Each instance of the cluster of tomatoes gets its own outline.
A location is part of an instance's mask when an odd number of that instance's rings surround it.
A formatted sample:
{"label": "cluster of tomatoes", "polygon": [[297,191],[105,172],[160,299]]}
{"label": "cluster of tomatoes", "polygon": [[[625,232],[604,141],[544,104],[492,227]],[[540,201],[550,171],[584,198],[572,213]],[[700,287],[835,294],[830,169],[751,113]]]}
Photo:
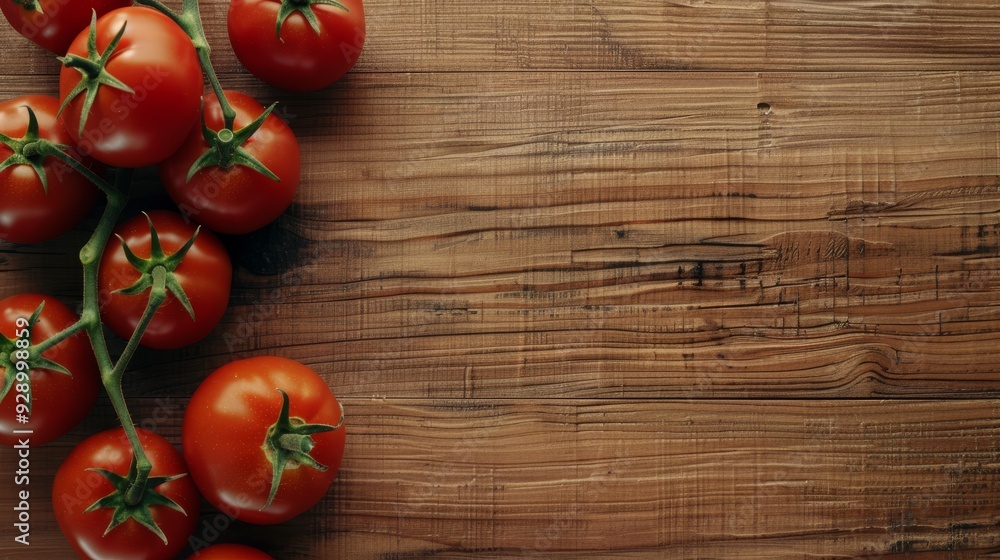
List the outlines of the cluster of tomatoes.
{"label": "cluster of tomatoes", "polygon": [[[228,306],[233,267],[224,246],[212,232],[243,235],[271,223],[289,207],[299,184],[301,160],[297,140],[287,124],[247,94],[223,90],[212,68],[196,0],[184,0],[183,10],[173,10],[155,0],[82,0],[0,0],[0,8],[15,30],[60,57],[59,96],[27,95],[0,103],[0,240],[24,244],[48,241],[75,227],[107,194],[107,204],[93,237],[79,254],[84,267],[83,313],[79,316],[59,300],[39,294],[15,294],[0,301],[0,443],[42,445],[67,433],[90,413],[103,383],[124,427],[92,435],[74,448],[55,475],[52,506],[63,533],[81,558],[167,560],[183,552],[195,530],[202,496],[222,513],[250,523],[277,524],[305,512],[323,497],[336,476],[345,444],[342,409],[324,380],[308,367],[285,358],[264,356],[235,361],[208,375],[191,398],[182,423],[182,453],[157,433],[137,428],[121,409],[120,376],[137,346],[174,350],[200,341],[220,323]],[[231,0],[227,28],[234,53],[252,75],[288,90],[309,91],[326,87],[347,72],[359,57],[366,33],[361,0]],[[156,210],[119,220],[131,169],[153,166],[178,210]],[[242,545],[224,544],[196,550],[196,558],[260,560],[270,556]],[[116,362],[107,350],[103,328],[129,342]],[[203,91],[206,74],[213,92]]]}

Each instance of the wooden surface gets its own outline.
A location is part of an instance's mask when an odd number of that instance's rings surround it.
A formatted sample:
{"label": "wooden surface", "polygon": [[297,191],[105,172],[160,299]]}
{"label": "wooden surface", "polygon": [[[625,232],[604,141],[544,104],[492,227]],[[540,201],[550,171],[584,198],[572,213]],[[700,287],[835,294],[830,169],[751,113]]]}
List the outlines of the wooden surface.
{"label": "wooden surface", "polygon": [[[993,0],[828,1],[812,0],[633,0],[368,2],[369,42],[355,73],[319,94],[287,94],[260,84],[240,69],[226,43],[223,0],[209,0],[202,7],[224,83],[267,101],[279,99],[303,146],[304,180],[297,201],[278,225],[250,239],[230,239],[237,269],[231,310],[211,338],[179,353],[141,352],[125,387],[138,421],[177,442],[186,398],[208,372],[235,357],[273,353],[304,361],[322,374],[345,403],[350,438],[339,481],[316,509],[284,527],[248,528],[205,506],[199,537],[254,544],[283,560],[334,559],[1000,558],[1000,40],[1000,15]],[[35,248],[0,245],[0,296],[30,290],[52,293],[71,303],[79,297],[79,271],[73,259],[86,228]],[[46,507],[53,472],[75,441],[116,422],[105,401],[82,427],[33,456],[33,545],[27,549],[0,541],[0,558],[51,559],[70,555]],[[7,29],[0,40],[9,61],[0,79],[2,97],[55,88],[56,63]],[[0,477],[0,526],[9,527],[13,500],[10,477]],[[162,203],[149,179],[138,207]],[[13,471],[8,449],[0,468]]]}

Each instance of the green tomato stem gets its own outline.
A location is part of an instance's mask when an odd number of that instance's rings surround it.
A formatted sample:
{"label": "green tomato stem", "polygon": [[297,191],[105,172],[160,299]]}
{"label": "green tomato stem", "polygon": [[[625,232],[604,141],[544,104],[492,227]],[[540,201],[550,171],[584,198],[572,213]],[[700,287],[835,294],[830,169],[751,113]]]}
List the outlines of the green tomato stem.
{"label": "green tomato stem", "polygon": [[296,434],[282,434],[278,439],[279,446],[283,449],[293,452],[310,453],[315,446],[315,443],[310,435]]}
{"label": "green tomato stem", "polygon": [[[97,186],[107,196],[107,203],[99,222],[92,235],[79,252],[84,274],[84,294],[83,311],[79,320],[66,329],[35,346],[33,350],[39,355],[76,333],[85,330],[89,336],[103,384],[132,450],[135,463],[135,475],[124,495],[124,503],[131,506],[140,504],[146,494],[152,465],[143,448],[123,394],[122,383],[126,370],[149,324],[167,296],[167,270],[161,266],[152,270],[153,284],[146,309],[117,362],[111,358],[100,317],[100,308],[98,280],[101,257],[113,233],[113,229],[127,201],[127,195],[133,174],[132,169],[119,169],[114,186],[110,184],[53,143],[41,140],[28,147],[31,152],[58,158]],[[183,9],[179,14],[157,0],[136,0],[137,4],[153,8],[168,16],[182,28],[190,38],[222,108],[227,128],[232,128],[235,118],[235,111],[224,95],[221,84],[210,61],[210,50],[199,11],[197,0],[184,0]],[[84,64],[84,70],[93,70]]]}
{"label": "green tomato stem", "polygon": [[166,284],[167,272],[163,266],[157,266],[152,272],[153,284],[146,308],[136,328],[133,332],[125,348],[111,372],[110,378],[119,380],[123,378],[126,368],[138,347],[142,337],[145,331],[159,307],[163,304],[167,296]]}
{"label": "green tomato stem", "polygon": [[[136,463],[137,477],[126,493],[126,502],[137,504],[142,497],[152,466],[143,449],[123,395],[122,378],[129,357],[123,356],[115,365],[110,355],[100,319],[98,275],[101,256],[113,232],[114,227],[127,201],[125,193],[133,175],[133,170],[122,168],[119,172],[114,186],[105,190],[108,201],[100,220],[91,237],[80,251],[80,258],[84,271],[84,308],[80,321],[86,328],[101,374],[102,382],[131,446]],[[132,339],[140,339],[156,308],[161,304],[154,301],[155,297],[151,296],[144,319],[133,334]]]}
{"label": "green tomato stem", "polygon": [[[39,354],[83,329],[88,333],[101,374],[102,382],[132,449],[135,463],[135,477],[125,492],[124,500],[127,505],[137,505],[143,501],[152,466],[142,446],[122,391],[122,379],[148,325],[167,296],[166,286],[167,272],[162,266],[152,270],[153,284],[147,306],[125,349],[115,363],[110,356],[100,317],[98,276],[101,257],[113,233],[113,229],[127,201],[127,193],[133,174],[131,169],[119,169],[115,184],[111,185],[57,146],[47,141],[38,143],[30,149],[58,158],[100,188],[107,197],[107,204],[95,231],[79,253],[84,273],[84,309],[78,322],[36,347]],[[184,0],[183,10],[178,14],[158,0],[136,0],[137,4],[156,9],[176,22],[189,36],[222,107],[227,127],[231,127],[235,119],[235,111],[224,95],[221,84],[210,61],[210,50],[196,0]]]}
{"label": "green tomato stem", "polygon": [[65,67],[78,69],[86,78],[93,79],[97,79],[101,74],[104,69],[102,64],[82,57],[70,58],[63,62]]}
{"label": "green tomato stem", "polygon": [[35,359],[42,356],[45,352],[84,329],[88,328],[88,321],[80,319],[73,324],[43,341],[37,344],[33,344],[30,349],[31,358]]}
{"label": "green tomato stem", "polygon": [[225,128],[231,130],[234,126],[236,114],[235,110],[226,97],[220,81],[217,76],[212,65],[209,54],[210,50],[206,43],[204,48],[197,48],[197,50],[201,64],[219,101],[223,113]]}
{"label": "green tomato stem", "polygon": [[25,10],[29,10],[34,11],[40,14],[45,14],[40,4],[35,0],[13,0],[14,3],[22,6]]}
{"label": "green tomato stem", "polygon": [[153,272],[153,285],[146,309],[117,363],[110,372],[102,372],[102,380],[114,407],[135,455],[137,475],[125,493],[125,504],[133,506],[141,502],[146,490],[146,485],[151,469],[151,464],[143,450],[134,424],[128,411],[121,386],[125,371],[147,327],[155,314],[166,298],[166,270],[158,266]]}
{"label": "green tomato stem", "polygon": [[[137,4],[153,8],[167,15],[187,34],[196,50],[202,68],[220,105],[223,115],[223,128],[217,132],[209,130],[203,123],[204,134],[211,145],[210,150],[202,155],[191,167],[187,176],[188,182],[196,172],[213,164],[227,170],[234,165],[245,166],[275,181],[281,180],[241,146],[264,124],[276,105],[272,105],[253,122],[239,130],[235,129],[236,111],[227,97],[211,61],[211,49],[207,39],[199,9],[198,0],[184,0],[182,11],[178,13],[157,0],[136,0]],[[307,7],[313,2],[318,0],[307,0]]]}
{"label": "green tomato stem", "polygon": [[110,374],[114,367],[108,349],[103,330],[101,326],[98,278],[98,270],[101,256],[127,200],[123,190],[129,185],[133,174],[132,170],[119,170],[114,187],[106,191],[107,203],[100,220],[91,237],[80,251],[80,260],[84,270],[84,299],[81,320],[85,325],[101,372]]}
{"label": "green tomato stem", "polygon": [[39,154],[55,157],[83,176],[102,191],[107,196],[123,196],[123,191],[106,181],[90,169],[54,144],[47,140],[40,140],[25,147],[25,151],[37,152]]}
{"label": "green tomato stem", "polygon": [[101,189],[107,197],[107,203],[100,220],[91,237],[80,251],[80,259],[84,273],[84,304],[80,319],[72,325],[32,347],[31,352],[38,356],[83,329],[88,333],[104,386],[130,444],[135,458],[137,475],[126,493],[125,502],[131,505],[138,504],[142,499],[151,469],[151,464],[143,449],[123,395],[122,382],[125,371],[135,352],[144,333],[156,311],[166,299],[166,270],[159,268],[153,271],[153,288],[145,311],[123,352],[116,362],[111,359],[100,318],[98,275],[101,257],[113,233],[114,227],[127,201],[126,192],[134,171],[126,169],[119,170],[115,185],[108,183],[50,141],[38,141],[36,148],[39,153],[56,157],[84,176]]}
{"label": "green tomato stem", "polygon": [[226,99],[222,85],[215,71],[210,58],[211,48],[207,39],[199,9],[198,0],[184,0],[182,11],[179,13],[171,9],[158,0],[136,0],[136,4],[143,5],[157,10],[165,14],[181,27],[188,36],[196,50],[201,65],[220,104],[223,113],[225,128],[232,129],[234,125],[236,113],[230,102]]}
{"label": "green tomato stem", "polygon": [[272,478],[269,496],[261,510],[270,506],[276,495],[287,467],[291,465],[300,465],[323,472],[328,470],[328,466],[321,464],[310,455],[315,446],[315,442],[310,435],[325,432],[334,431],[339,428],[343,421],[343,410],[341,406],[341,419],[336,426],[320,424],[307,424],[300,419],[293,420],[290,414],[290,399],[287,393],[281,388],[277,389],[282,399],[282,404],[277,421],[268,428],[262,448],[272,467]]}

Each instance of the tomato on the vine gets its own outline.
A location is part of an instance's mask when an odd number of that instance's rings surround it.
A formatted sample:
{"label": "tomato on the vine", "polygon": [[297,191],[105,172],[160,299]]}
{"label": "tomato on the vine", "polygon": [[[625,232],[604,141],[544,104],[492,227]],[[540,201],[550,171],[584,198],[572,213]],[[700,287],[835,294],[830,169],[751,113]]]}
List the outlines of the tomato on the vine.
{"label": "tomato on the vine", "polygon": [[[0,239],[18,243],[36,243],[52,239],[72,229],[88,214],[97,201],[98,189],[85,178],[54,157],[40,158],[27,153],[31,140],[44,139],[56,144],[68,145],[73,142],[56,117],[60,102],[54,97],[39,95],[26,95],[0,103],[0,131],[10,142],[0,140],[0,162],[9,165],[0,172]],[[92,166],[93,162],[85,158],[74,156],[85,165]],[[29,107],[35,116],[34,124],[37,130],[33,130]]]}
{"label": "tomato on the vine", "polygon": [[138,430],[139,441],[152,467],[142,498],[143,509],[138,511],[121,503],[122,487],[127,485],[134,453],[123,429],[117,428],[91,436],[75,447],[56,472],[53,488],[52,499],[56,519],[60,528],[73,548],[81,558],[97,560],[167,560],[173,558],[184,549],[197,524],[200,498],[180,454],[168,441],[153,432]]}
{"label": "tomato on the vine", "polygon": [[182,436],[183,453],[196,484],[207,500],[222,511],[244,521],[259,524],[280,523],[303,513],[321,500],[336,477],[343,456],[345,441],[342,408],[326,383],[309,367],[285,358],[265,356],[235,361],[220,368],[207,377],[193,395],[184,417]]}
{"label": "tomato on the vine", "polygon": [[[41,363],[31,364],[32,360],[22,360],[32,366],[27,383],[15,377],[22,355],[18,354],[17,339],[29,340],[32,346],[42,342],[76,323],[78,318],[67,306],[54,298],[37,294],[19,294],[0,300],[0,370],[0,381],[9,380],[0,384],[7,387],[7,392],[0,402],[0,444],[13,445],[26,436],[13,434],[17,430],[31,430],[31,445],[41,445],[52,441],[66,433],[84,419],[96,402],[101,385],[100,374],[87,335],[81,330],[43,353]],[[29,326],[30,318],[44,301],[44,306],[35,323]],[[18,404],[30,404],[30,411],[18,410]],[[19,422],[17,418],[27,418],[26,422]],[[25,331],[30,334],[30,338],[24,337]]]}
{"label": "tomato on the vine", "polygon": [[[270,113],[260,126],[241,147],[275,176],[276,180],[251,167],[236,162],[228,167],[213,165],[199,169],[191,176],[192,167],[212,148],[200,127],[194,128],[181,149],[159,165],[159,173],[166,190],[183,214],[217,232],[231,234],[243,234],[259,229],[277,219],[292,202],[299,184],[301,161],[299,146],[292,129],[276,115]],[[267,110],[247,94],[225,91],[226,98],[237,113],[231,132],[248,127]],[[203,123],[212,133],[226,129],[222,109],[215,93],[204,96]]]}
{"label": "tomato on the vine", "polygon": [[[130,259],[129,251],[147,267],[165,266],[168,274],[167,298],[152,318],[141,340],[143,346],[159,349],[175,349],[194,343],[208,335],[221,320],[228,306],[232,276],[232,264],[225,247],[210,231],[200,230],[175,212],[161,210],[133,217],[116,228],[115,233],[121,240],[114,240],[106,247],[101,260],[98,279],[101,303],[101,316],[105,325],[118,336],[128,339],[137,327],[146,308],[150,293],[149,286],[137,293],[128,293],[129,288],[140,286],[149,273],[140,272]],[[186,250],[178,265],[174,256]],[[187,244],[197,232],[197,236],[189,248]],[[162,249],[157,256],[156,245]]]}
{"label": "tomato on the vine", "polygon": [[187,559],[190,560],[275,560],[272,556],[253,548],[247,546],[235,544],[220,544],[208,547],[198,551]]}
{"label": "tomato on the vine", "polygon": [[59,55],[66,53],[70,44],[77,36],[90,23],[93,11],[97,13],[98,17],[113,10],[131,5],[133,0],[0,0],[0,8],[7,20],[17,32],[43,48]]}
{"label": "tomato on the vine", "polygon": [[237,58],[251,73],[266,82],[281,88],[294,91],[313,91],[330,85],[353,67],[362,51],[366,35],[366,27],[362,0],[231,0],[227,21],[230,41]]}
{"label": "tomato on the vine", "polygon": [[[82,152],[112,166],[132,168],[156,164],[172,154],[182,143],[198,119],[203,88],[203,77],[197,53],[185,31],[166,15],[147,7],[128,7],[112,11],[96,21],[96,26],[81,33],[70,46],[67,56],[60,59],[64,65],[60,73],[60,98],[65,105],[60,117]],[[92,35],[96,40],[96,52],[88,52],[88,41]],[[124,33],[116,43],[118,32]]]}

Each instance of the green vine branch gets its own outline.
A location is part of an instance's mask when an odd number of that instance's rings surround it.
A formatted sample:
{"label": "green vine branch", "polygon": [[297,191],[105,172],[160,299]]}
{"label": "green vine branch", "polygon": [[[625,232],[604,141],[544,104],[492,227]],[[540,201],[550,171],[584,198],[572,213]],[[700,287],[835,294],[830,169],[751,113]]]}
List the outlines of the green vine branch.
{"label": "green vine branch", "polygon": [[[100,262],[127,202],[134,171],[130,169],[116,169],[113,183],[106,180],[69,153],[65,147],[39,137],[35,115],[30,113],[30,131],[22,139],[0,138],[5,143],[12,147],[16,157],[2,163],[6,165],[32,165],[43,182],[42,162],[49,157],[56,158],[98,187],[106,197],[106,204],[93,233],[78,253],[83,272],[83,309],[78,321],[49,338],[29,347],[33,356],[39,356],[79,332],[87,332],[99,368],[102,382],[133,452],[133,462],[127,477],[102,473],[116,484],[121,503],[113,503],[117,516],[131,515],[156,502],[154,488],[168,479],[150,477],[152,465],[144,450],[123,394],[122,386],[123,378],[147,328],[157,311],[176,288],[169,263],[182,259],[184,251],[141,271],[150,278],[149,283],[136,288],[136,293],[149,293],[145,311],[120,355],[115,359],[111,356],[100,316],[100,297],[98,281]],[[196,0],[184,0],[182,11],[174,11],[158,0],[136,0],[136,4],[158,10],[178,24],[190,38],[222,109],[226,131],[219,134],[243,140],[257,129],[232,132],[237,113],[227,99],[210,59],[210,49]],[[92,25],[88,56],[62,60],[67,64],[78,69],[93,81],[121,88],[102,68],[113,47],[106,49],[104,54],[97,53]],[[108,506],[111,496],[94,503],[90,509]],[[163,537],[154,522],[149,529]],[[238,159],[240,153],[237,145],[231,159]],[[115,42],[124,34],[124,25],[116,37]],[[93,92],[88,92],[88,104],[92,102]],[[259,119],[260,123],[270,114],[270,110]]]}
{"label": "green vine branch", "polygon": [[225,96],[223,88],[211,62],[211,48],[208,42],[198,4],[198,0],[184,0],[182,10],[178,12],[173,10],[158,0],[135,0],[136,4],[146,6],[157,10],[169,17],[182,28],[189,37],[197,52],[202,68],[208,79],[214,92],[219,100],[223,112],[225,128],[232,129],[235,121],[236,112]]}

